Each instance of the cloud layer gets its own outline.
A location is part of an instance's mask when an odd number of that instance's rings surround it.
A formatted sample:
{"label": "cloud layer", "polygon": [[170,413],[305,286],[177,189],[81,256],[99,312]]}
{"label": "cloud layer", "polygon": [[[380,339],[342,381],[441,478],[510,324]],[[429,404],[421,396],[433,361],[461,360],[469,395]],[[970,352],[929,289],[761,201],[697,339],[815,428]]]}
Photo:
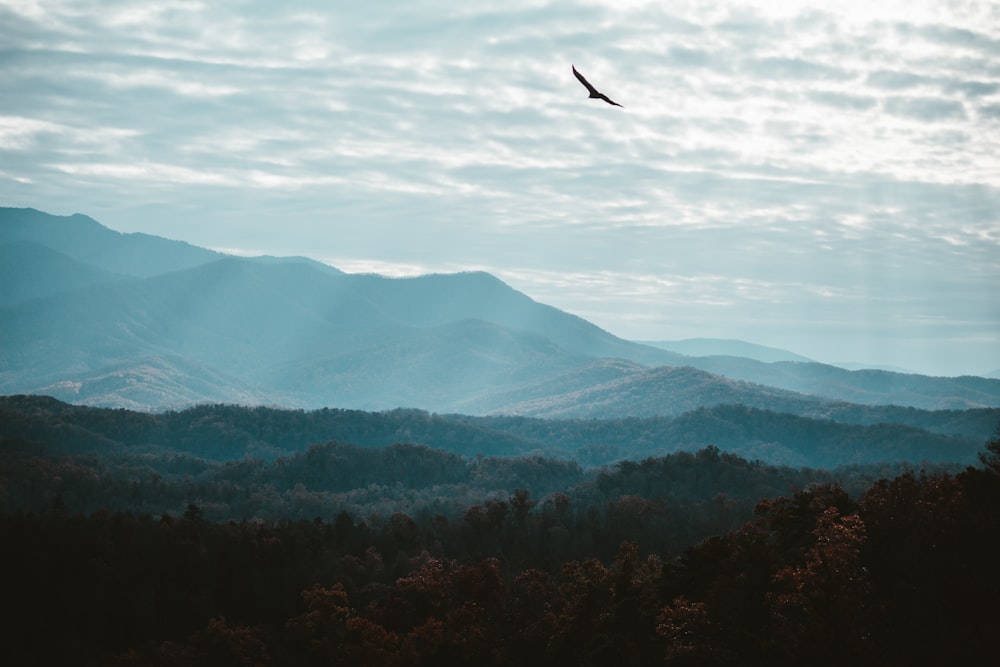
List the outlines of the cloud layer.
{"label": "cloud layer", "polygon": [[[345,268],[402,272],[485,268],[537,298],[585,317],[621,336],[646,339],[704,336],[735,337],[781,346],[824,360],[882,362],[929,372],[987,372],[1000,367],[1000,61],[1000,8],[989,2],[861,3],[747,3],[559,2],[453,3],[431,0],[332,9],[323,2],[67,2],[8,2],[1,9],[0,204],[88,214],[117,229],[143,231],[236,251],[311,255]],[[569,71],[572,62],[625,110],[588,99]]]}

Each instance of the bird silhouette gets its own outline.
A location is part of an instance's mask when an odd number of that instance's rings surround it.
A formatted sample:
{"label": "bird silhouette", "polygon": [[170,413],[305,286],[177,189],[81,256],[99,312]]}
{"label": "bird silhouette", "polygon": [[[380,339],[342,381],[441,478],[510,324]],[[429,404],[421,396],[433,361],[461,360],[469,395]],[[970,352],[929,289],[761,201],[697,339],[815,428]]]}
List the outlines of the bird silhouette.
{"label": "bird silhouette", "polygon": [[624,108],[622,105],[612,100],[602,93],[597,90],[593,85],[589,83],[585,77],[576,70],[575,66],[571,65],[573,73],[578,80],[586,87],[589,92],[589,98],[600,99],[612,105]]}

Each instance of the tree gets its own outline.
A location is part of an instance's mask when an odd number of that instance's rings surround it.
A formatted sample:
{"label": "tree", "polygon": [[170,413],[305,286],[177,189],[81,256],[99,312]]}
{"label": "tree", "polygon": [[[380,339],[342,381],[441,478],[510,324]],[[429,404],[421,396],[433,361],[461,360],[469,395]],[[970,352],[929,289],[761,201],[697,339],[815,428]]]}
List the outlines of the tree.
{"label": "tree", "polygon": [[773,595],[779,632],[787,632],[787,646],[794,646],[796,655],[804,658],[803,651],[815,651],[814,658],[837,656],[847,658],[858,656],[865,633],[857,610],[864,609],[868,591],[867,571],[861,561],[861,548],[866,539],[866,523],[856,514],[842,516],[836,506],[830,506],[820,515],[813,533],[815,540],[802,565],[788,565],[775,575],[775,583],[785,591]]}
{"label": "tree", "polygon": [[523,526],[526,519],[531,510],[537,503],[530,499],[530,493],[527,489],[515,489],[514,495],[509,498],[509,504],[512,509],[514,516],[518,526]]}
{"label": "tree", "polygon": [[656,634],[666,641],[665,658],[668,665],[709,665],[717,663],[716,629],[703,602],[693,602],[680,595],[670,605],[663,607],[657,619]]}
{"label": "tree", "polygon": [[348,596],[341,583],[336,583],[331,587],[325,588],[316,583],[312,588],[302,592],[302,598],[308,608],[304,613],[289,620],[286,625],[290,638],[300,649],[304,664],[328,664],[333,665],[345,663],[342,649],[347,632],[346,623],[353,614]]}
{"label": "tree", "polygon": [[978,457],[981,462],[988,470],[1000,475],[1000,424],[998,425],[995,432],[994,438],[986,443],[984,452],[979,453]]}

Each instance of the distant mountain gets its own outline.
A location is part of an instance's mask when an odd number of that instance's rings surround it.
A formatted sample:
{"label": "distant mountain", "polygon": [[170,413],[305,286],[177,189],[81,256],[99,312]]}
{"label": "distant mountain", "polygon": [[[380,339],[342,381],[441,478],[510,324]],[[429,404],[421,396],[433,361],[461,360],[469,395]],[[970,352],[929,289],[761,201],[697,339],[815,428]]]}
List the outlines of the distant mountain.
{"label": "distant mountain", "polygon": [[375,275],[353,275],[347,277],[348,283],[395,319],[415,327],[438,326],[461,320],[477,319],[517,331],[528,332],[545,337],[569,353],[597,358],[621,358],[649,365],[676,363],[681,359],[680,355],[623,340],[579,317],[540,303],[513,289],[492,275],[481,271],[456,274],[435,274],[409,278],[387,278]]}
{"label": "distant mountain", "polygon": [[98,284],[121,280],[125,277],[79,261],[65,254],[33,241],[13,241],[0,243],[0,306],[52,295]]}
{"label": "distant mountain", "polygon": [[915,374],[912,370],[902,367],[891,365],[876,364],[853,362],[835,361],[828,364],[829,365],[851,371],[860,370],[878,370],[906,374]]}
{"label": "distant mountain", "polygon": [[267,388],[255,386],[243,379],[226,375],[214,368],[198,364],[172,355],[162,357],[139,358],[107,365],[93,371],[70,374],[48,385],[40,386],[35,393],[75,404],[110,406],[141,411],[168,408],[176,409],[198,404],[238,403],[246,405],[272,405],[282,402],[283,396]]}
{"label": "distant mountain", "polygon": [[[35,211],[2,209],[0,223],[7,237],[55,238],[51,246],[69,249],[61,234],[68,227],[78,256],[94,256],[92,249],[108,243],[118,249],[104,253],[113,267],[126,268],[129,254],[154,248],[168,270],[141,280],[103,271],[35,241],[9,242],[11,266],[0,326],[0,392],[46,392],[68,400],[140,408],[163,408],[207,401],[267,402],[288,405],[340,405],[373,409],[409,405],[450,410],[483,404],[484,396],[606,356],[629,357],[647,363],[670,363],[677,355],[624,341],[575,316],[538,303],[485,273],[434,275],[403,279],[348,274],[305,258],[241,258],[194,252],[185,244],[113,233],[81,215],[58,219]],[[46,272],[51,286],[37,281]]]}
{"label": "distant mountain", "polygon": [[[0,309],[0,342],[6,350],[19,350],[0,375],[0,391],[45,391],[67,376],[83,386],[120,377],[123,393],[134,395],[135,388],[120,371],[131,359],[145,367],[152,358],[179,357],[225,376],[242,378],[249,384],[233,390],[230,401],[263,394],[257,387],[270,386],[272,398],[285,405],[336,405],[372,409],[412,405],[451,412],[482,402],[482,396],[590,362],[593,356],[639,348],[633,356],[655,359],[660,353],[623,342],[582,320],[534,302],[492,278],[471,274],[402,280],[328,274],[298,263],[261,263],[238,258],[227,259],[135,283],[104,285]],[[474,319],[448,320],[465,313],[550,332],[552,339],[531,331]],[[26,372],[37,381],[33,386],[14,385],[7,379]],[[191,395],[213,397],[224,392],[201,390]],[[426,281],[438,284],[423,296],[412,293],[427,288]]]}
{"label": "distant mountain", "polygon": [[[45,393],[73,402],[154,410],[207,402],[231,402],[302,407],[334,406],[372,410],[404,406],[444,412],[606,417],[677,414],[700,407],[733,403],[805,415],[834,415],[836,402],[891,403],[938,410],[1000,406],[1000,380],[977,378],[932,378],[874,371],[852,372],[822,364],[784,361],[770,363],[735,356],[689,356],[621,339],[578,317],[537,302],[489,274],[479,272],[400,278],[348,274],[306,258],[234,257],[151,236],[113,232],[86,216],[55,217],[31,209],[0,209],[0,249],[4,282],[0,292],[0,393]],[[755,346],[751,351],[760,356],[777,353]]]}
{"label": "distant mountain", "polygon": [[261,255],[247,258],[253,262],[263,264],[299,264],[313,268],[325,273],[333,275],[344,275],[343,271],[331,266],[306,257],[297,256],[283,257],[279,257],[267,255]]}
{"label": "distant mountain", "polygon": [[897,369],[845,364],[822,364],[788,351],[735,340],[699,338],[668,342],[650,342],[646,344],[691,356],[685,363],[695,368],[732,379],[770,386],[823,398],[869,405],[890,404],[913,406],[928,409],[959,409],[997,405],[998,387],[992,383],[982,383],[971,377],[943,378],[922,376]]}
{"label": "distant mountain", "polygon": [[647,345],[689,356],[699,357],[708,356],[719,356],[742,357],[764,362],[790,361],[809,362],[813,360],[786,350],[756,344],[734,339],[695,338],[672,341],[636,341]]}
{"label": "distant mountain", "polygon": [[111,230],[86,215],[54,216],[34,209],[0,208],[0,243],[23,241],[38,243],[70,257],[80,262],[109,272],[138,277],[148,277],[166,272],[188,268],[218,259],[224,255],[183,242],[139,233],[126,234]]}
{"label": "distant mountain", "polygon": [[337,405],[365,409],[383,409],[390,406],[427,406],[438,411],[478,413],[496,405],[493,394],[506,390],[517,392],[522,385],[579,366],[583,358],[571,354],[544,337],[507,328],[479,320],[463,320],[425,328],[383,329],[366,336],[367,346],[360,347],[353,341],[340,350],[285,364],[269,371],[266,384],[289,395],[301,396],[304,405]]}
{"label": "distant mountain", "polygon": [[852,371],[822,363],[781,362],[765,363],[750,359],[727,357],[701,357],[689,359],[690,365],[709,372],[731,378],[771,386],[824,398],[868,405],[891,404],[939,410],[1000,406],[1000,381],[972,376],[948,377],[933,377],[872,369]]}
{"label": "distant mountain", "polygon": [[676,416],[703,406],[737,404],[789,413],[800,414],[826,402],[819,399],[783,390],[725,378],[690,367],[656,367],[637,371],[619,378],[560,394],[554,394],[506,407],[502,411],[536,417],[555,418],[591,418]]}

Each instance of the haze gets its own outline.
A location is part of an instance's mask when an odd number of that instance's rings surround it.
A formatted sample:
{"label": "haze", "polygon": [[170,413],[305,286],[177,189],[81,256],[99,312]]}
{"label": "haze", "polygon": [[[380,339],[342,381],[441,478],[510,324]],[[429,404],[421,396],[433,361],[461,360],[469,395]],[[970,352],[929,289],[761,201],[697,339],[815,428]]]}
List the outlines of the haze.
{"label": "haze", "polygon": [[[7,2],[0,6],[0,205],[85,213],[120,231],[140,231],[240,254],[307,255],[346,270],[400,275],[485,269],[535,299],[579,315],[625,339],[666,340],[696,337],[736,338],[779,347],[825,362],[851,361],[943,375],[1000,371],[1000,8],[992,2],[923,2],[757,3],[554,2],[456,3],[426,0],[351,7],[318,2]],[[625,110],[592,100],[571,74],[571,63]]]}

